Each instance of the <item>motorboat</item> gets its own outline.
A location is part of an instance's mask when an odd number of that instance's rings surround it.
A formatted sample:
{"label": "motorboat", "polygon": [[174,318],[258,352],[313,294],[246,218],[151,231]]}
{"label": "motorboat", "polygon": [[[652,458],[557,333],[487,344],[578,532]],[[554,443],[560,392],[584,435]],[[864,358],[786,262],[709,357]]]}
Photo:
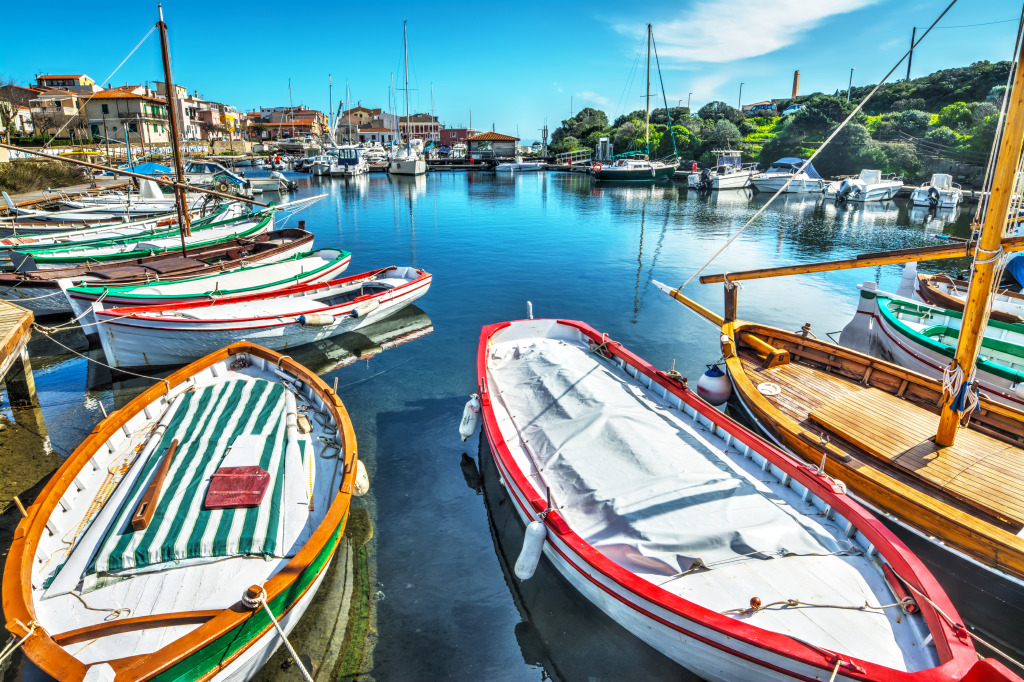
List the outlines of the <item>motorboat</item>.
{"label": "motorboat", "polygon": [[335,158],[334,154],[329,152],[312,157],[310,171],[313,176],[328,176],[333,174],[332,169],[335,163]]}
{"label": "motorboat", "polygon": [[621,626],[705,680],[954,680],[997,672],[992,679],[1012,679],[1010,672],[989,658],[982,662],[952,611],[953,604],[921,561],[834,480],[758,437],[698,397],[679,376],[660,371],[605,335],[579,321],[529,319],[484,326],[477,354],[477,386],[484,433],[514,508],[528,530],[515,569],[518,580],[528,580],[544,556],[568,582]]}
{"label": "motorboat", "polygon": [[335,157],[330,170],[331,176],[338,177],[346,177],[364,174],[368,172],[368,166],[367,159],[364,155],[364,149],[354,145],[345,145],[337,148]]}
{"label": "motorboat", "polygon": [[963,201],[963,193],[960,185],[952,181],[952,176],[948,174],[933,174],[928,183],[914,189],[911,195],[911,200],[914,206],[933,208],[955,208]]}
{"label": "motorboat", "polygon": [[810,193],[821,193],[827,183],[810,163],[803,159],[787,157],[778,160],[771,164],[767,170],[752,176],[751,183],[757,191],[774,194],[781,189],[785,193],[805,194]]}
{"label": "motorboat", "polygon": [[182,365],[226,344],[245,339],[277,349],[291,348],[345,333],[387,317],[426,294],[431,284],[431,274],[409,267],[390,267],[332,281],[299,285],[264,293],[198,302],[137,307],[103,308],[101,303],[92,304],[100,339],[109,364],[118,369]]}
{"label": "motorboat", "polygon": [[545,164],[541,162],[525,162],[522,156],[516,155],[514,162],[506,162],[498,164],[495,169],[498,172],[531,172],[544,170]]}
{"label": "motorboat", "polygon": [[829,183],[824,192],[825,198],[841,202],[865,202],[884,201],[893,199],[904,186],[903,177],[893,174],[884,174],[879,170],[863,169],[857,178],[847,178],[837,182]]}
{"label": "motorboat", "polygon": [[701,191],[712,191],[747,188],[751,183],[751,178],[755,174],[756,164],[742,164],[742,151],[730,150],[717,150],[712,153],[716,156],[716,162],[714,168],[706,168],[698,173],[691,173],[687,178],[688,187]]}
{"label": "motorboat", "polygon": [[221,164],[213,162],[196,160],[186,162],[183,169],[185,176],[185,181],[192,185],[212,188],[225,193],[230,191],[234,188],[246,196],[251,196],[254,186],[252,182],[228,169]]}
{"label": "motorboat", "polygon": [[[251,680],[296,627],[323,582],[346,531],[353,497],[369,489],[365,467],[360,463],[351,419],[339,397],[313,372],[287,357],[248,342],[217,350],[155,384],[101,422],[63,462],[21,520],[5,559],[3,590],[7,626],[28,659],[26,677],[80,682],[159,679],[169,673],[182,680]],[[334,613],[338,627],[345,628],[345,616]]]}
{"label": "motorboat", "polygon": [[215,244],[189,249],[186,257],[174,250],[122,260],[40,269],[26,255],[8,253],[6,259],[0,259],[0,265],[6,265],[11,269],[0,272],[0,298],[31,310],[37,316],[68,314],[73,311],[61,287],[88,284],[115,287],[179,281],[239,267],[243,265],[277,261],[311,251],[314,236],[304,229],[286,228],[249,237],[226,239]]}
{"label": "motorboat", "polygon": [[605,181],[648,181],[663,180],[671,178],[677,168],[677,164],[650,160],[644,155],[635,155],[637,156],[617,158],[606,164],[599,162],[592,165],[591,171],[596,180]]}

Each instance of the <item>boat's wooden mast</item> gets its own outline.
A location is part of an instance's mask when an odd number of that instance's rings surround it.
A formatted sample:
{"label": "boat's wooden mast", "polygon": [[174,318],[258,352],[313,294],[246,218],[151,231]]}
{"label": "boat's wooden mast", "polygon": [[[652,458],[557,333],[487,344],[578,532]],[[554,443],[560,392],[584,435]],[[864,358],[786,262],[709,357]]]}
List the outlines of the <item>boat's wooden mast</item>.
{"label": "boat's wooden mast", "polygon": [[[990,196],[978,244],[955,357],[955,366],[962,369],[965,383],[974,370],[989,316],[993,282],[1002,254],[1001,243],[1014,188],[1024,137],[1024,48],[1018,52],[1016,70],[1008,108],[1006,122],[1000,142]],[[941,446],[949,446],[954,443],[961,415],[950,408],[953,400],[943,407],[935,442]]]}
{"label": "boat's wooden mast", "polygon": [[[158,4],[159,19],[158,26],[160,31],[161,47],[163,65],[171,135],[172,154],[178,182],[185,182],[179,144],[178,125],[175,103],[175,94],[168,43],[167,27],[163,19],[162,5]],[[184,190],[176,185],[174,189],[182,247],[182,257],[186,256],[186,246],[185,237],[191,235],[188,219],[187,196]]]}
{"label": "boat's wooden mast", "polygon": [[650,159],[650,65],[651,37],[652,29],[651,24],[648,24],[647,41],[647,58],[646,81],[646,108],[645,131],[645,143],[648,159]]}
{"label": "boat's wooden mast", "polygon": [[408,58],[407,35],[407,21],[403,21],[403,28],[404,61],[405,77],[405,89],[406,111],[407,124],[406,135],[407,144],[411,146],[409,96]]}

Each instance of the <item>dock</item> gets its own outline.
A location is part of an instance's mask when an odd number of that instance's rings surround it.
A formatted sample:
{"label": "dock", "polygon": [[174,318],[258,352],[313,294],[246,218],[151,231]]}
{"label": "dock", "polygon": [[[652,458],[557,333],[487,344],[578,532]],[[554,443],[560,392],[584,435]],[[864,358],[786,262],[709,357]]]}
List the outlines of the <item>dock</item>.
{"label": "dock", "polygon": [[0,300],[0,378],[7,386],[8,397],[12,407],[39,407],[29,355],[27,349],[27,344],[31,336],[34,317],[32,312],[14,304]]}

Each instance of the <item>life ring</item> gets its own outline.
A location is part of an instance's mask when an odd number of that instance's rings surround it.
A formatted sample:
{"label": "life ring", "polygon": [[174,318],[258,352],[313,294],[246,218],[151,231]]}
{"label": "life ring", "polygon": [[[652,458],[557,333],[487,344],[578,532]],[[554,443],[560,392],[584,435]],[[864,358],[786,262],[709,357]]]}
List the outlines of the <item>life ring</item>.
{"label": "life ring", "polygon": [[595,163],[592,168],[593,172],[598,173],[602,170],[603,166],[599,163]]}
{"label": "life ring", "polygon": [[163,181],[171,182],[171,181],[170,177],[165,174],[165,175],[160,176],[160,178],[159,179]]}

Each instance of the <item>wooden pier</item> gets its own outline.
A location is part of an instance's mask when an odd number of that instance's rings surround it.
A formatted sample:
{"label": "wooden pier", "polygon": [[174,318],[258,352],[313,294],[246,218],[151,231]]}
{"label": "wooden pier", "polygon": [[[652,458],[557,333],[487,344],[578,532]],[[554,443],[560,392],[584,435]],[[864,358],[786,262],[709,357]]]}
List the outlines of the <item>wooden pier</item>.
{"label": "wooden pier", "polygon": [[12,407],[39,407],[27,348],[27,344],[31,336],[34,317],[32,312],[11,303],[0,300],[0,378],[7,386],[8,397]]}

